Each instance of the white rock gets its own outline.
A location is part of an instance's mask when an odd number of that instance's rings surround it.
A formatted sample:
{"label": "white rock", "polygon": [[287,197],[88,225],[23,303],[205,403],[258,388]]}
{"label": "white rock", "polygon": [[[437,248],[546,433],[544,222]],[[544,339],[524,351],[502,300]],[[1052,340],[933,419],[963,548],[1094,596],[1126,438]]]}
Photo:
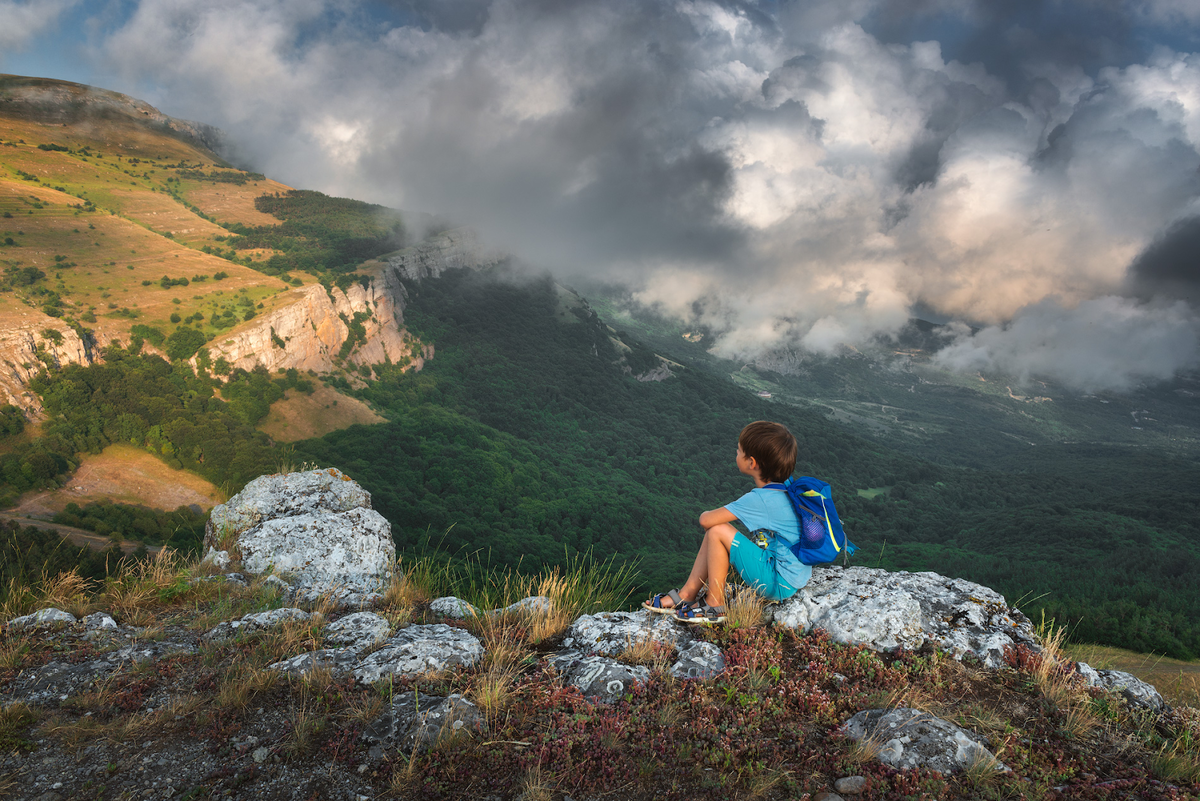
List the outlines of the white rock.
{"label": "white rock", "polygon": [[1096,670],[1086,663],[1077,663],[1077,669],[1090,686],[1096,686],[1120,694],[1132,704],[1155,710],[1162,710],[1166,705],[1164,699],[1154,686],[1137,678],[1128,672],[1104,669]]}
{"label": "white rock", "polygon": [[679,652],[679,659],[672,667],[670,671],[673,676],[684,679],[711,679],[725,670],[725,661],[719,648],[710,642],[696,641]]}
{"label": "white rock", "polygon": [[684,626],[680,625],[665,615],[654,615],[643,610],[635,612],[604,612],[593,615],[583,615],[573,622],[563,642],[564,648],[599,654],[612,655],[619,654],[631,645],[645,641],[662,643],[676,649],[687,647],[694,639]]}
{"label": "white rock", "polygon": [[871,568],[816,568],[808,585],[778,607],[773,615],[777,625],[805,630],[824,628],[838,642],[865,645],[876,650],[915,649],[928,640],[959,658],[970,652],[978,657],[989,667],[1002,666],[1004,647],[1016,643],[1034,644],[1033,626],[1020,611],[1008,606],[1003,596],[979,584],[932,573],[891,572]]}
{"label": "white rock", "polygon": [[370,507],[370,494],[336,469],[258,477],[225,504],[215,506],[206,527],[205,544],[213,549],[218,544],[228,544],[239,553],[243,567],[250,573],[279,575],[296,589],[296,601],[313,603],[325,594],[343,606],[361,606],[379,599],[390,582],[396,553],[388,521]]}
{"label": "white rock", "polygon": [[576,651],[567,651],[552,657],[551,664],[562,673],[568,683],[579,688],[584,696],[600,703],[612,703],[625,695],[635,682],[644,683],[650,678],[649,669],[643,666],[632,666],[602,655],[586,654]]}
{"label": "white rock", "polygon": [[280,625],[288,621],[307,621],[312,617],[309,613],[297,608],[289,607],[248,614],[236,621],[222,622],[204,635],[205,640],[222,641],[240,633],[257,631]]}
{"label": "white rock", "polygon": [[981,762],[994,765],[996,771],[1010,771],[987,749],[983,738],[972,734],[952,723],[915,709],[900,708],[861,711],[844,723],[847,736],[855,741],[869,737],[882,746],[878,755],[879,760],[898,769],[909,769],[922,766],[945,773]]}
{"label": "white rock", "polygon": [[96,612],[84,618],[84,630],[91,631],[113,629],[117,629],[118,625],[112,617],[106,613],[102,612]]}
{"label": "white rock", "polygon": [[354,676],[359,682],[373,683],[387,676],[413,676],[459,666],[466,667],[474,664],[482,657],[484,650],[479,640],[468,632],[443,624],[413,625],[401,630],[387,640],[381,648],[364,658],[354,670]]}
{"label": "white rock", "polygon": [[362,650],[388,638],[391,630],[391,624],[386,618],[371,612],[357,612],[345,616],[329,624],[324,631],[324,638],[332,644],[352,646],[357,650]]}
{"label": "white rock", "polygon": [[454,596],[447,596],[434,599],[430,604],[430,612],[435,615],[460,619],[476,616],[478,612],[474,606],[465,601]]}
{"label": "white rock", "polygon": [[59,609],[51,607],[42,609],[32,614],[15,618],[9,621],[8,626],[10,630],[25,630],[46,629],[69,625],[75,625],[78,621],[74,615]]}
{"label": "white rock", "polygon": [[269,519],[347,511],[354,508],[371,508],[370,495],[362,487],[335,468],[296,473],[267,475],[254,479],[226,503],[215,506],[206,525],[205,545],[215,546],[219,536],[236,536]]}
{"label": "white rock", "polygon": [[268,669],[284,672],[294,675],[302,676],[307,675],[317,669],[329,669],[335,676],[345,674],[352,668],[357,661],[358,650],[354,648],[341,648],[339,649],[324,649],[306,653],[270,664]]}
{"label": "white rock", "polygon": [[547,596],[529,596],[510,605],[500,610],[493,610],[492,614],[540,614],[549,613],[552,608],[552,602]]}
{"label": "white rock", "polygon": [[207,552],[201,561],[204,563],[210,564],[222,571],[228,568],[232,560],[228,550],[218,550],[214,547],[210,546]]}

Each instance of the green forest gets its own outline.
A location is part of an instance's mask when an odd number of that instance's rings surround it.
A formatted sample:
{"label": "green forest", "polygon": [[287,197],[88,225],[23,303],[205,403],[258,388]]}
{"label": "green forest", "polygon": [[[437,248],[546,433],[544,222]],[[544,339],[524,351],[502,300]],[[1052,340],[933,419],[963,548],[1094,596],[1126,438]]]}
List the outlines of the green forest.
{"label": "green forest", "polygon": [[[697,515],[740,496],[751,487],[733,464],[738,431],[754,419],[779,419],[796,434],[802,451],[798,471],[830,480],[847,531],[861,549],[853,563],[892,569],[932,570],[993,586],[1034,618],[1042,612],[1070,625],[1072,638],[1191,658],[1200,653],[1200,534],[1196,492],[1200,469],[1192,459],[1085,444],[1062,444],[1041,450],[1038,463],[992,469],[929,461],[891,442],[865,438],[827,419],[819,409],[766,402],[696,359],[662,382],[640,382],[634,376],[658,361],[642,341],[612,328],[585,303],[567,307],[553,281],[459,270],[407,286],[406,326],[423,341],[437,343],[437,355],[419,372],[375,364],[374,379],[359,389],[333,381],[374,406],[389,422],[369,427],[356,426],[295,444],[292,459],[339,467],[364,485],[390,522],[400,550],[430,542],[452,554],[478,553],[493,563],[535,570],[581,552],[639,562],[643,592],[677,586],[686,574],[700,537]],[[129,349],[109,348],[102,364],[43,373],[34,383],[49,413],[41,438],[0,455],[0,472],[8,498],[71,470],[79,455],[118,442],[134,443],[233,492],[253,477],[276,470],[281,455],[254,426],[286,388],[304,382],[299,376],[236,371],[227,379]],[[195,543],[200,528],[185,519],[155,521],[149,513],[115,506],[67,510],[74,524],[156,542]]]}

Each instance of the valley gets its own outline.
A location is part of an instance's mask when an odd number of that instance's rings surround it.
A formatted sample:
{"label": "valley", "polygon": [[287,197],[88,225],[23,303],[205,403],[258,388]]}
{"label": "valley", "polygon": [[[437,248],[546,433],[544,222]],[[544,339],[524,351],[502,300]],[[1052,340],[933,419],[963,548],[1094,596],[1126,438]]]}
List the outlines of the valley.
{"label": "valley", "polygon": [[0,107],[0,241],[4,283],[0,298],[0,379],[8,404],[0,446],[0,492],[8,506],[37,505],[99,529],[138,524],[145,544],[197,548],[196,521],[152,516],[187,494],[163,495],[134,486],[190,486],[210,501],[230,496],[255,476],[307,463],[338,466],[370,491],[402,551],[433,548],[461,561],[534,571],[583,555],[626,562],[641,571],[637,593],[675,586],[690,564],[699,532],[696,516],[745,492],[730,455],[741,426],[754,419],[779,419],[801,440],[803,470],[831,481],[861,564],[961,576],[994,587],[1032,614],[1056,618],[1077,639],[1190,658],[1200,654],[1200,559],[1197,382],[1191,377],[1121,395],[1083,396],[1002,376],[949,374],[930,362],[940,332],[916,320],[893,342],[827,359],[784,352],[747,364],[709,354],[709,335],[634,308],[612,287],[569,289],[489,250],[467,231],[435,229],[418,239],[400,211],[287,187],[230,165],[194,143],[121,119],[83,128],[6,115]]}

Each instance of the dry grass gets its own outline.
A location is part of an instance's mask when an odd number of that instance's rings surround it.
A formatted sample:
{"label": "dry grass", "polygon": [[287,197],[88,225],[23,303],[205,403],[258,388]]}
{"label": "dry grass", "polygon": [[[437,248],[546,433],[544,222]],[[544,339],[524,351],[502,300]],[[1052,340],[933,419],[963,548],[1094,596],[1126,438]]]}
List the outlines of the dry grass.
{"label": "dry grass", "polygon": [[976,749],[971,762],[963,768],[963,778],[968,785],[976,789],[993,785],[1004,775],[1000,760],[981,749]]}
{"label": "dry grass", "polygon": [[754,772],[743,784],[748,798],[753,799],[765,798],[781,783],[791,775],[791,771],[766,768]]}
{"label": "dry grass", "polygon": [[641,639],[628,641],[624,650],[616,657],[617,661],[628,664],[645,666],[658,673],[666,673],[669,669],[674,660],[674,647],[646,637]]}
{"label": "dry grass", "polygon": [[868,736],[856,741],[852,741],[847,752],[847,761],[853,765],[864,765],[877,760],[885,744],[880,735],[875,732]]}
{"label": "dry grass", "polygon": [[220,707],[244,710],[255,697],[272,689],[279,681],[281,677],[278,671],[250,667],[233,671],[224,678],[219,688],[215,702]]}
{"label": "dry grass", "polygon": [[513,692],[519,673],[514,666],[494,666],[474,677],[468,696],[485,714],[489,720],[494,719],[496,715],[508,706],[513,696]]}
{"label": "dry grass", "polygon": [[85,616],[91,609],[91,591],[97,585],[94,581],[80,576],[76,567],[71,570],[53,577],[43,576],[42,581],[41,606],[55,607],[79,617]]}
{"label": "dry grass", "polygon": [[760,626],[764,623],[767,602],[751,588],[747,587],[741,589],[727,605],[727,615],[726,626],[733,628],[750,628]]}
{"label": "dry grass", "polygon": [[0,648],[0,669],[8,669],[12,670],[19,669],[24,666],[26,658],[30,651],[30,636],[23,635],[8,639]]}
{"label": "dry grass", "polygon": [[527,801],[551,801],[554,783],[551,777],[542,770],[541,765],[537,764],[527,770],[520,784],[520,797]]}

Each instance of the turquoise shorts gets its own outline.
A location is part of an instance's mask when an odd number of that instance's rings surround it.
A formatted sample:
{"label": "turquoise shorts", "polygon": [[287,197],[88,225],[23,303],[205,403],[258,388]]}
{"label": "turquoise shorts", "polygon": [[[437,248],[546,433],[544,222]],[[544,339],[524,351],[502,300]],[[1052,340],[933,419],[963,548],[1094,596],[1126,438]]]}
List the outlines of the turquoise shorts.
{"label": "turquoise shorts", "polygon": [[759,595],[774,601],[781,601],[793,595],[797,590],[786,583],[778,576],[775,566],[775,556],[739,532],[734,537],[730,551],[730,563],[738,572],[744,582],[754,588]]}

